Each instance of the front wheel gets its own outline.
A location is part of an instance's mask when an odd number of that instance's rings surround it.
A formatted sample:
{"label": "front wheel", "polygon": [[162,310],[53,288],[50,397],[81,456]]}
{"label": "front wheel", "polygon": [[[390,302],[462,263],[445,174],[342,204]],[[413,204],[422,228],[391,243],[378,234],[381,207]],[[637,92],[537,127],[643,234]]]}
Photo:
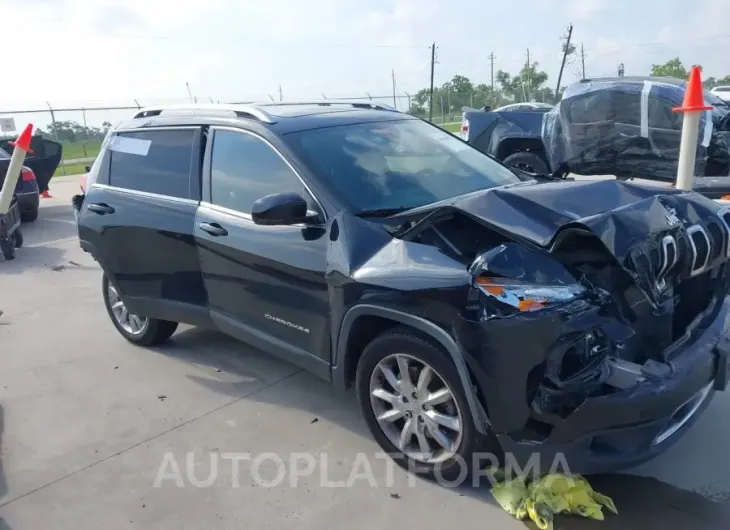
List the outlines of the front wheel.
{"label": "front wheel", "polygon": [[125,339],[139,346],[148,346],[159,345],[171,337],[178,327],[179,323],[145,317],[133,314],[128,311],[115,286],[111,283],[105,274],[102,282],[104,302],[108,313],[118,331]]}
{"label": "front wheel", "polygon": [[473,466],[472,457],[487,441],[476,429],[461,381],[453,363],[443,352],[405,327],[381,335],[368,345],[359,360],[356,377],[356,384],[359,403],[369,429],[379,445],[403,467],[418,474],[450,480],[459,477],[465,478]]}

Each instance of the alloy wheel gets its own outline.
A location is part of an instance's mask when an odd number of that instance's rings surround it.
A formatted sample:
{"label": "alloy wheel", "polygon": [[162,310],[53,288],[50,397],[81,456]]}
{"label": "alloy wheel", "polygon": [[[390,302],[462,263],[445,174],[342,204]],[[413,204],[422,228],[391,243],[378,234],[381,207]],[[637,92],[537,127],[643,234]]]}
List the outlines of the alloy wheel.
{"label": "alloy wheel", "polygon": [[391,442],[407,456],[421,463],[434,464],[446,461],[454,456],[461,443],[463,423],[462,414],[453,392],[444,379],[434,368],[422,361],[406,354],[393,354],[381,360],[374,369],[370,381],[370,399],[373,412],[380,427]]}
{"label": "alloy wheel", "polygon": [[110,307],[116,321],[122,329],[131,335],[136,336],[143,334],[149,325],[149,318],[143,317],[130,313],[119,296],[117,290],[109,282],[108,291],[108,296]]}

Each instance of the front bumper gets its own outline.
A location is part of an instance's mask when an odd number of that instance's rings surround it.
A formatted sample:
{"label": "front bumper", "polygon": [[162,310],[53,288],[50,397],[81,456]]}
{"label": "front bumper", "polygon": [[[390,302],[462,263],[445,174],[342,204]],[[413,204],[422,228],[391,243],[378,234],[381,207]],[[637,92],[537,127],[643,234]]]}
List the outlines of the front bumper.
{"label": "front bumper", "polygon": [[[674,352],[669,362],[670,371],[661,375],[645,372],[639,374],[643,379],[628,389],[586,398],[578,407],[565,417],[555,417],[548,434],[539,440],[497,431],[497,437],[508,460],[524,468],[539,464],[541,470],[555,469],[556,465],[568,466],[572,473],[602,473],[636,465],[652,458],[665,451],[681,437],[707,407],[715,393],[726,389],[730,372],[730,298],[726,298],[713,321],[702,329],[696,329],[683,348]],[[495,406],[488,402],[488,409]]]}

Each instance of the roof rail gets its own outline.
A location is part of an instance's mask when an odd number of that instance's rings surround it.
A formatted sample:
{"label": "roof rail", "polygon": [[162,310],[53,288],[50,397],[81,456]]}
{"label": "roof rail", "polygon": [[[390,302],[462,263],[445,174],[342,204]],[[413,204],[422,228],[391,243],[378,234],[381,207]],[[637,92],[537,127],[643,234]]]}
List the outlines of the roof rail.
{"label": "roof rail", "polygon": [[380,110],[399,112],[397,108],[387,104],[369,101],[355,100],[306,100],[302,101],[265,102],[257,105],[260,107],[273,106],[304,106],[306,105],[327,107],[340,105],[345,106],[350,106],[354,108]]}
{"label": "roof rail", "polygon": [[199,113],[227,112],[233,114],[237,117],[257,120],[265,123],[272,124],[277,122],[269,113],[255,105],[245,104],[183,104],[181,105],[149,106],[141,109],[134,115],[134,119],[158,116],[165,112],[174,112],[187,111],[194,114]]}

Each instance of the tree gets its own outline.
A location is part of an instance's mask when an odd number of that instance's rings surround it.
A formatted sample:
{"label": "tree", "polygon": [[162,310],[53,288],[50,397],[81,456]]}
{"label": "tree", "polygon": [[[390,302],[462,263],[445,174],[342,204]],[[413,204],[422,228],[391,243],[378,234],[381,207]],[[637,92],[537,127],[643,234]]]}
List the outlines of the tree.
{"label": "tree", "polygon": [[[465,76],[457,74],[449,81],[438,87],[434,87],[433,100],[433,113],[434,117],[454,118],[459,115],[464,107],[479,108],[487,106],[496,108],[510,103],[528,101],[552,101],[554,95],[552,90],[546,86],[548,75],[545,71],[540,70],[539,64],[535,62],[528,66],[526,62],[518,74],[513,77],[508,73],[500,70],[496,73],[494,90],[490,84],[482,83],[476,84]],[[415,115],[424,116],[428,114],[430,90],[424,87],[411,97],[409,112]]]}
{"label": "tree", "polygon": [[48,131],[42,134],[49,137],[65,143],[70,143],[102,140],[111,125],[108,121],[102,124],[103,129],[96,127],[89,127],[82,125],[75,121],[55,121],[48,125]]}
{"label": "tree", "polygon": [[546,72],[539,70],[539,62],[534,62],[528,66],[526,62],[517,76],[513,77],[508,73],[501,70],[497,72],[496,78],[504,97],[510,101],[515,103],[529,101],[540,98],[543,102],[548,90],[551,98],[553,92],[544,86],[549,76]]}
{"label": "tree", "polygon": [[[672,77],[684,80],[689,79],[689,72],[678,57],[676,57],[661,65],[653,64],[650,75],[660,77]],[[706,77],[703,81],[703,85],[705,89],[710,89],[716,86],[726,85],[730,85],[730,74],[718,79],[712,76]],[[693,65],[698,67],[702,69],[701,65]]]}
{"label": "tree", "polygon": [[679,58],[676,57],[661,65],[653,64],[651,70],[651,76],[660,77],[671,77],[685,80],[689,78],[689,73]]}

